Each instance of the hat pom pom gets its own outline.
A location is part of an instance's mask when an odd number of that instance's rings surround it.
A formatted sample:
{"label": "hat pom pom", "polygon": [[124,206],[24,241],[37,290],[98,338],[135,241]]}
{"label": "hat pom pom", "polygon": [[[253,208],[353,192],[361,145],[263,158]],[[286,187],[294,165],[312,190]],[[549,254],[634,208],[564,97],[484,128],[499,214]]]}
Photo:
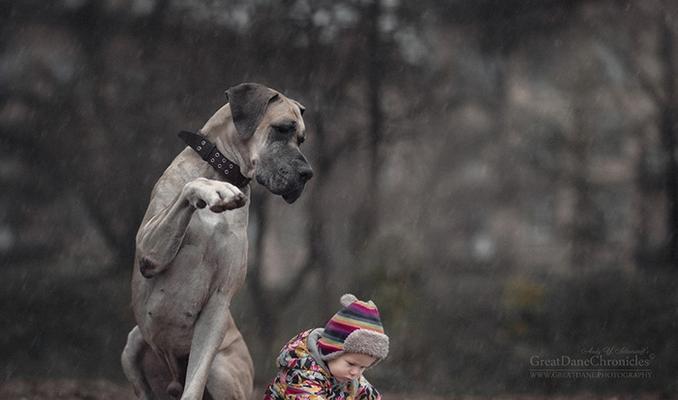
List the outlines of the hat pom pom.
{"label": "hat pom pom", "polygon": [[341,304],[345,307],[347,307],[354,302],[357,301],[357,297],[352,294],[345,294],[341,296],[340,300]]}

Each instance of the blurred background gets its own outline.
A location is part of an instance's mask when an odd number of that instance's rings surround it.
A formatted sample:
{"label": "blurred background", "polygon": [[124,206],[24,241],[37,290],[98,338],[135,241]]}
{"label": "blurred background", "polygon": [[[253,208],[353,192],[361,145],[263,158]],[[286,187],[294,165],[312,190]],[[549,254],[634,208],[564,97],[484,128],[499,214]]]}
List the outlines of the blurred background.
{"label": "blurred background", "polygon": [[[198,0],[0,0],[0,385],[23,379],[100,379],[126,386],[118,359],[133,321],[129,301],[135,236],[155,181],[183,147],[176,135],[182,129],[198,129],[225,101],[224,90],[243,81],[262,82],[305,104],[308,139],[303,147],[316,172],[301,199],[291,206],[255,185],[250,208],[250,258],[247,282],[234,301],[234,314],[255,360],[257,386],[266,385],[274,375],[274,360],[282,344],[301,330],[322,326],[339,307],[339,295],[348,292],[377,303],[392,344],[390,357],[366,376],[383,392],[491,395],[505,393],[675,393],[678,367],[678,293],[678,92],[678,3],[670,0],[315,0]],[[619,359],[635,355],[648,360],[650,376],[566,379],[534,376],[531,360],[596,354]]]}

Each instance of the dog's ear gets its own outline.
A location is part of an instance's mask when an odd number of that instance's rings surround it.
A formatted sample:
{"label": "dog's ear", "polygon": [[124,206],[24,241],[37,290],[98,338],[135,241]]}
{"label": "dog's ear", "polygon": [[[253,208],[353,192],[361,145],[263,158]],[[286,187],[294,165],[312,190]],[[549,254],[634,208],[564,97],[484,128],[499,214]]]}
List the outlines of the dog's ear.
{"label": "dog's ear", "polygon": [[251,137],[254,133],[265,113],[268,105],[271,101],[278,97],[278,93],[262,85],[254,83],[243,83],[230,88],[226,92],[227,99],[230,105],[233,121],[240,136],[246,139]]}
{"label": "dog's ear", "polygon": [[300,115],[301,113],[302,117],[306,109],[304,105],[295,100],[292,101],[298,106],[300,110]]}

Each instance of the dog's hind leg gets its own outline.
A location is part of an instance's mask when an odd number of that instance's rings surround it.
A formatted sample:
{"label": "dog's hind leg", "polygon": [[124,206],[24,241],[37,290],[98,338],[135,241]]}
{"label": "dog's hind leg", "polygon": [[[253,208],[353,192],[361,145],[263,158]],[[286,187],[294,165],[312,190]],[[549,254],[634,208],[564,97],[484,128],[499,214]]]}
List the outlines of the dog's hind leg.
{"label": "dog's hind leg", "polygon": [[212,295],[203,309],[196,323],[190,350],[184,390],[181,400],[197,400],[203,398],[205,387],[212,363],[222,344],[229,324],[232,320],[228,311],[229,300],[221,293],[217,292]]}
{"label": "dog's hind leg", "polygon": [[141,366],[143,355],[145,351],[150,350],[150,348],[143,338],[138,326],[135,326],[128,335],[127,342],[121,356],[121,362],[124,374],[132,385],[138,398],[142,400],[153,400],[153,394],[144,376]]}
{"label": "dog's hind leg", "polygon": [[251,363],[245,362],[235,357],[219,352],[215,357],[211,367],[206,387],[206,393],[210,394],[212,398],[216,399],[231,400],[245,400],[249,399],[252,392],[252,384],[253,372]]}
{"label": "dog's hind leg", "polygon": [[229,312],[228,330],[222,344],[222,348],[215,356],[210,369],[206,387],[207,387],[206,394],[209,393],[213,399],[227,400],[245,400],[249,399],[253,388],[253,378],[254,374],[253,363],[248,349]]}

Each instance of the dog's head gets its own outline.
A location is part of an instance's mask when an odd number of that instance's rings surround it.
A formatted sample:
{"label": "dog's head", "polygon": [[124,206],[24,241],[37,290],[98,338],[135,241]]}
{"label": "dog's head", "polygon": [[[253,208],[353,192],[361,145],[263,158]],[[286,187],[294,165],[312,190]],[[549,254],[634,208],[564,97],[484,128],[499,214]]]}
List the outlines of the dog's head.
{"label": "dog's head", "polygon": [[302,115],[305,109],[300,103],[287,97],[276,91],[256,83],[243,83],[228,89],[227,94],[233,121],[239,136],[243,141],[247,142],[256,180],[274,194],[280,195],[289,203],[293,203],[302,193],[306,183],[313,175],[312,168],[300,150],[300,146],[305,139],[305,127]]}

